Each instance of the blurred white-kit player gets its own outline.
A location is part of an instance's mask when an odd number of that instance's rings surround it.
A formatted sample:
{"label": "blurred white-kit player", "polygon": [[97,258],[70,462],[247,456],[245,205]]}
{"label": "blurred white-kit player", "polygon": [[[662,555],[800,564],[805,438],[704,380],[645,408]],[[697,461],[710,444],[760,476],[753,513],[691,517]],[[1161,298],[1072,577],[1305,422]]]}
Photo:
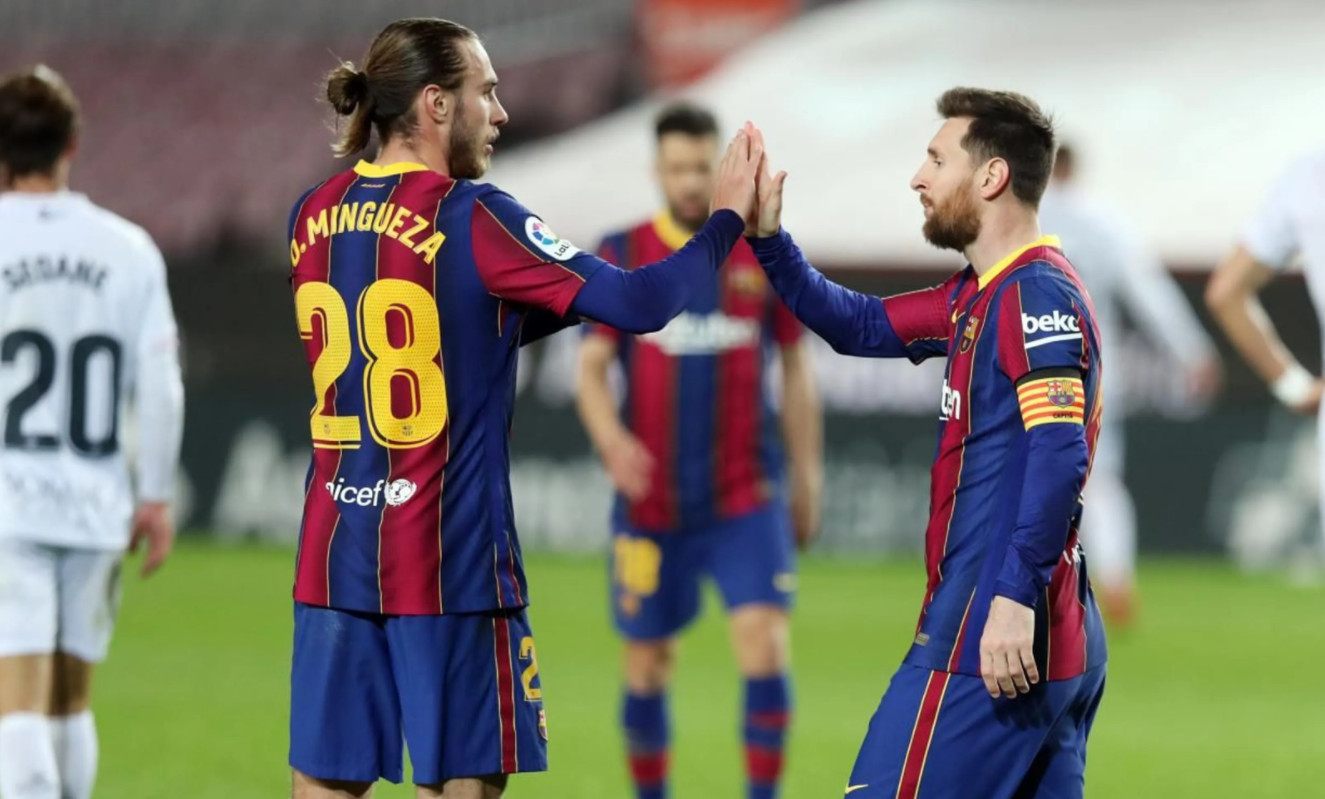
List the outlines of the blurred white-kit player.
{"label": "blurred white-kit player", "polygon": [[[93,668],[106,657],[118,600],[120,567],[127,548],[145,543],[144,575],[154,571],[168,555],[175,537],[170,509],[182,429],[183,398],[175,325],[162,257],[146,232],[67,189],[69,169],[78,143],[79,109],[66,83],[51,70],[39,66],[0,78],[0,420],[0,796],[4,799],[85,799],[92,794],[99,748],[89,699]],[[133,408],[138,454],[132,476],[122,431]]]}

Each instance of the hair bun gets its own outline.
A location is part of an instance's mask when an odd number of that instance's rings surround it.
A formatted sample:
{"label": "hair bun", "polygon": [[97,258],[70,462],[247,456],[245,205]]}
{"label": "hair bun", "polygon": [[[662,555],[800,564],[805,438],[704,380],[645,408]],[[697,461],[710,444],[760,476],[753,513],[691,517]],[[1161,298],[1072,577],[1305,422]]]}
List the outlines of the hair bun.
{"label": "hair bun", "polygon": [[369,87],[366,73],[356,69],[352,63],[347,61],[339,65],[328,78],[327,91],[328,100],[339,115],[346,116],[353,114],[355,110],[369,101]]}

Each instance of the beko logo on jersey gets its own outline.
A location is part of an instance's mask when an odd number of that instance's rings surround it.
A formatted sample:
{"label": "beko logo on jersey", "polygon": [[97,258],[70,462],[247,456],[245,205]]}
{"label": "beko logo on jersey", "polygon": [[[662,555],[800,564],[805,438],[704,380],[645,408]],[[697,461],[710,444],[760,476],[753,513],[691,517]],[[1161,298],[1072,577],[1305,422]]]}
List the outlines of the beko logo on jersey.
{"label": "beko logo on jersey", "polygon": [[374,507],[379,505],[384,494],[387,505],[393,507],[403,505],[416,493],[417,485],[412,481],[405,479],[397,479],[388,483],[383,480],[378,480],[373,487],[358,487],[345,484],[344,477],[334,482],[326,482],[325,487],[335,501],[347,504],[352,504],[365,507]]}
{"label": "beko logo on jersey", "polygon": [[945,377],[942,390],[941,411],[941,421],[960,420],[961,416],[961,410],[962,396],[959,390],[953,389]]}
{"label": "beko logo on jersey", "polygon": [[1074,315],[1064,314],[1056,310],[1049,314],[1034,316],[1024,313],[1022,315],[1022,326],[1025,335],[1033,335],[1037,333],[1080,333],[1080,325],[1078,317]]}
{"label": "beko logo on jersey", "polygon": [[641,337],[671,355],[714,354],[753,345],[758,342],[760,331],[759,323],[753,319],[731,317],[720,313],[700,314],[686,312],[676,317],[661,330]]}

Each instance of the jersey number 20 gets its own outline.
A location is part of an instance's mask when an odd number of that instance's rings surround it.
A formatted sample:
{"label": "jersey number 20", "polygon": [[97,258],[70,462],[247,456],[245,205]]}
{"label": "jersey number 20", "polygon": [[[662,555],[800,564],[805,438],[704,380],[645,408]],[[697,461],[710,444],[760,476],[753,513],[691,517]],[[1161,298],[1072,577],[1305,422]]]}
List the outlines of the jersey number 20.
{"label": "jersey number 20", "polygon": [[[441,349],[440,321],[434,298],[421,285],[392,277],[371,283],[357,299],[356,320],[359,347],[368,363],[363,373],[364,414],[374,441],[393,449],[415,448],[431,442],[444,430],[449,415],[445,379],[437,358]],[[312,370],[317,401],[310,419],[314,448],[351,449],[359,447],[362,435],[359,416],[336,415],[335,398],[328,392],[350,365],[352,354],[351,330],[346,304],[337,290],[325,281],[302,284],[296,292],[296,308],[301,337],[306,341],[320,340],[321,348]],[[393,397],[405,399],[393,405]]]}

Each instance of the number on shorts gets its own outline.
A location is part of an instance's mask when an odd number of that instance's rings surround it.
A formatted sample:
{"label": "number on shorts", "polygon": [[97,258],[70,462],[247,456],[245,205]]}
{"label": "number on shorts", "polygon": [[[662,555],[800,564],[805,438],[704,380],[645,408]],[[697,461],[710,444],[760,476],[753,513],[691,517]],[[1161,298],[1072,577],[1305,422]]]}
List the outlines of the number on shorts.
{"label": "number on shorts", "polygon": [[617,535],[614,543],[615,577],[616,583],[630,593],[641,596],[650,596],[658,590],[659,578],[662,557],[660,548],[654,541],[622,535]]}
{"label": "number on shorts", "polygon": [[521,639],[519,656],[522,661],[529,661],[529,665],[524,670],[522,674],[522,681],[525,700],[531,702],[542,701],[542,688],[533,686],[533,681],[537,678],[539,671],[533,636],[526,636]]}

